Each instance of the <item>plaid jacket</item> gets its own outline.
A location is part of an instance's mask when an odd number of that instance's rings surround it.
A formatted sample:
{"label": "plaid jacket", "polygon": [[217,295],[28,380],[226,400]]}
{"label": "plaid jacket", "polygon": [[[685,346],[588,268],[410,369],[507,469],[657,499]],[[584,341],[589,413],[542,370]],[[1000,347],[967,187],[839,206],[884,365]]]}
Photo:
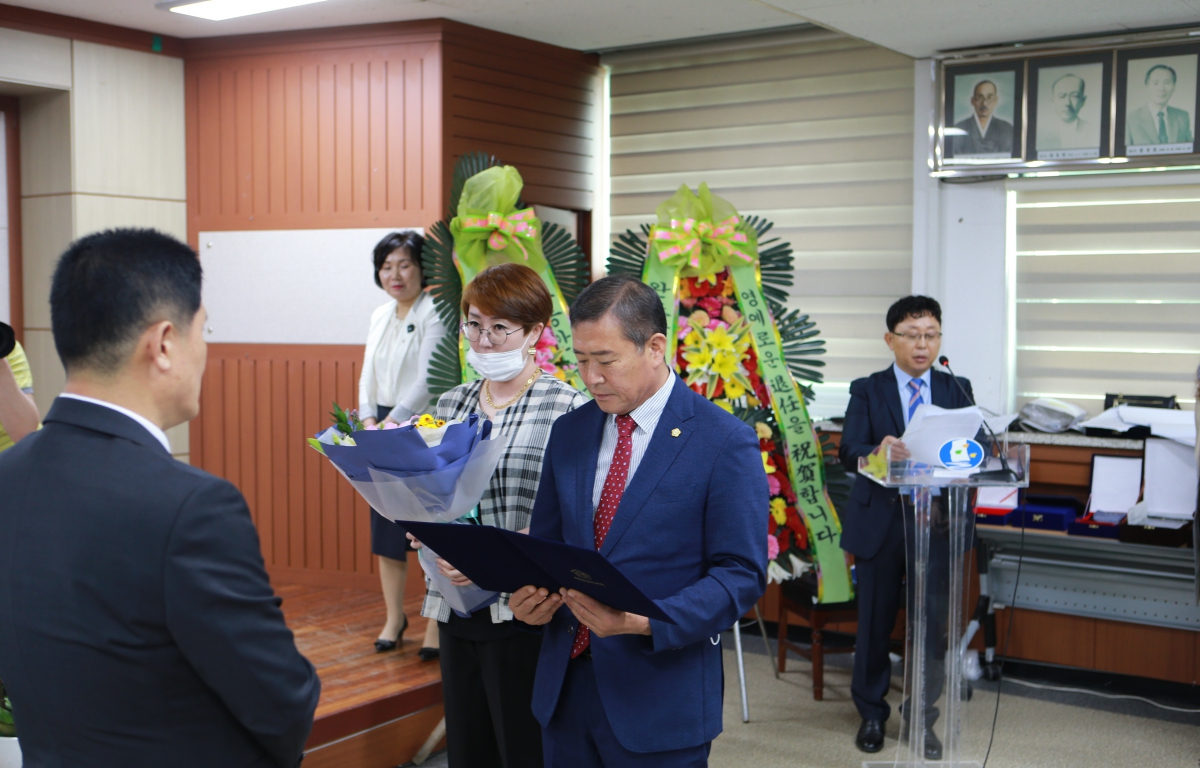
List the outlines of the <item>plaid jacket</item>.
{"label": "plaid jacket", "polygon": [[[480,523],[516,531],[528,527],[542,471],[544,454],[554,421],[560,416],[585,404],[587,396],[552,376],[542,375],[518,401],[498,412],[492,428],[510,438],[510,445],[500,461],[479,505]],[[482,379],[457,386],[440,397],[436,409],[438,419],[466,419],[472,412],[486,417],[480,405]],[[449,620],[451,609],[438,592],[430,588],[428,583],[421,615],[444,622]],[[508,595],[504,594],[490,607],[493,623],[512,620],[513,615],[508,606]]]}

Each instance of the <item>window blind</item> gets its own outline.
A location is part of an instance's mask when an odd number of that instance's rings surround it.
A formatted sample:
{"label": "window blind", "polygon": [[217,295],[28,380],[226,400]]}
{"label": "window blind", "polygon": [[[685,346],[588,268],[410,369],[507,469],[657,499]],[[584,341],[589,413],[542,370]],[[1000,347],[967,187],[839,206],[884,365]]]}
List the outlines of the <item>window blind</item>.
{"label": "window blind", "polygon": [[882,340],[886,307],[911,289],[913,98],[913,60],[899,54],[822,29],[809,28],[771,34],[606,54],[602,61],[611,67],[611,230],[614,237],[654,220],[656,206],[683,184],[696,188],[702,181],[746,215],[758,214],[776,223],[771,234],[790,242],[796,253],[792,307],[811,314],[826,341],[825,386],[818,387],[814,415],[827,416],[843,413],[850,380],[883,368],[892,360]]}
{"label": "window blind", "polygon": [[1176,395],[1186,409],[1194,402],[1196,369],[1200,359],[1200,185],[1016,191],[1016,407],[1037,396],[1053,396],[1084,406],[1092,415],[1101,412],[1105,393]]}

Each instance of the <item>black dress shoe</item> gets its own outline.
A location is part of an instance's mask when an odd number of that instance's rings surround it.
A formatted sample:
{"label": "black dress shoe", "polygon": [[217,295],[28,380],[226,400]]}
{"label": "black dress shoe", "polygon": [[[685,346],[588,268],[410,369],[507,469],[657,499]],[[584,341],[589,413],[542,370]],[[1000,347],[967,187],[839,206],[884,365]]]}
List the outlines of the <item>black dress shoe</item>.
{"label": "black dress shoe", "polygon": [[438,659],[440,655],[440,651],[438,648],[428,647],[423,647],[419,649],[418,656],[423,661],[430,661]]}
{"label": "black dress shoe", "polygon": [[925,734],[924,755],[927,760],[941,760],[943,753],[942,744],[936,735],[933,730],[927,729]]}
{"label": "black dress shoe", "polygon": [[855,740],[856,745],[859,750],[866,753],[878,753],[884,746],[884,722],[879,720],[863,720]]}
{"label": "black dress shoe", "polygon": [[375,641],[374,646],[377,653],[387,652],[396,649],[401,639],[404,632],[408,627],[409,623],[405,615],[403,624],[395,640],[388,640],[383,638],[379,638]]}

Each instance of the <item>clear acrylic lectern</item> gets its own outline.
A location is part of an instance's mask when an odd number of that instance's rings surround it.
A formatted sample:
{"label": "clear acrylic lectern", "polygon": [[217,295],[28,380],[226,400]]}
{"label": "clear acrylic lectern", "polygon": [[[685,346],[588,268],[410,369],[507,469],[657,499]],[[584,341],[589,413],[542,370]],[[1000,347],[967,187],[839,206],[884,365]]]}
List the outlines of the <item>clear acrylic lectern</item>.
{"label": "clear acrylic lectern", "polygon": [[[859,458],[859,472],[883,487],[899,489],[905,500],[908,571],[907,625],[900,742],[894,760],[866,761],[863,768],[903,767],[952,768],[980,768],[986,748],[987,728],[967,732],[966,704],[970,695],[969,681],[964,677],[965,631],[973,611],[965,605],[968,575],[964,566],[971,561],[974,544],[974,515],[970,502],[971,489],[986,486],[1028,487],[1029,445],[1002,448],[1003,456],[989,456],[981,467],[969,473],[906,460],[894,461],[880,454]],[[926,756],[926,730],[940,743],[941,758]]]}

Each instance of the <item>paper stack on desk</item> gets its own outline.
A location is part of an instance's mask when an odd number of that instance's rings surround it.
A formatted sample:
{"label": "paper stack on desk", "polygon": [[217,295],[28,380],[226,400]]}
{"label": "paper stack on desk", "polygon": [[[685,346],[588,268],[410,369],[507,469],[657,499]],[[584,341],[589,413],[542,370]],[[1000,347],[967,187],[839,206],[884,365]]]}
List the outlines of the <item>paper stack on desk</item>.
{"label": "paper stack on desk", "polygon": [[1080,423],[1079,427],[1107,429],[1119,432],[1124,432],[1135,426],[1145,426],[1150,428],[1151,434],[1190,446],[1196,446],[1196,426],[1193,413],[1177,410],[1120,405],[1105,411],[1096,417]]}
{"label": "paper stack on desk", "polygon": [[1164,528],[1179,529],[1193,518],[1196,510],[1198,478],[1194,452],[1186,446],[1172,440],[1151,438],[1145,441],[1145,488],[1142,502],[1129,511],[1129,523],[1133,525],[1148,525]]}

